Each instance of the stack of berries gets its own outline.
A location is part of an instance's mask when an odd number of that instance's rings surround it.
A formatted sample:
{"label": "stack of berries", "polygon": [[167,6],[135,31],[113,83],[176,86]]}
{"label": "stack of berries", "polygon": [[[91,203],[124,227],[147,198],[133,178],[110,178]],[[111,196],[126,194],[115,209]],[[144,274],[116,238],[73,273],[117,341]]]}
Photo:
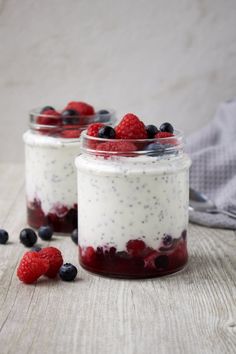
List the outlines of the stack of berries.
{"label": "stack of berries", "polygon": [[161,155],[169,148],[177,144],[177,140],[173,139],[174,135],[174,127],[169,123],[164,123],[158,128],[154,125],[145,125],[137,116],[131,113],[127,113],[116,127],[112,127],[99,122],[97,123],[90,124],[87,130],[87,136],[99,139],[89,141],[88,148],[96,150],[98,155],[105,155],[101,152],[106,151],[106,157],[108,152],[113,152],[123,154],[129,153],[129,156],[132,156],[132,152],[142,150],[146,150],[148,155]]}
{"label": "stack of berries", "polygon": [[[36,118],[36,123],[40,126],[38,130],[39,133],[48,135],[57,136],[64,138],[79,138],[81,131],[81,126],[85,124],[86,120],[92,117],[99,121],[107,121],[110,117],[110,112],[103,109],[95,112],[94,107],[84,102],[79,102],[73,101],[68,103],[64,109],[60,112],[56,110],[50,106],[46,106],[41,109],[39,114]],[[49,126],[54,128],[49,130]]]}

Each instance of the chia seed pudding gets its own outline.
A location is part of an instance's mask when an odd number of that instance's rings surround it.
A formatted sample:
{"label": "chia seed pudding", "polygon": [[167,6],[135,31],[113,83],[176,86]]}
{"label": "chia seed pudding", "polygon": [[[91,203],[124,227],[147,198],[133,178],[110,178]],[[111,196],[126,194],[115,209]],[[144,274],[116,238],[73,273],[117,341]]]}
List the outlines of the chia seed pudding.
{"label": "chia seed pudding", "polygon": [[68,233],[72,232],[77,226],[77,203],[76,170],[74,164],[75,157],[80,154],[80,133],[92,122],[112,122],[114,118],[114,113],[106,110],[95,112],[92,106],[86,104],[81,102],[70,102],[64,110],[60,113],[51,107],[45,107],[40,109],[36,109],[30,112],[30,117],[29,130],[22,136],[25,143],[25,175],[27,206],[27,212],[28,224],[34,228],[38,228],[43,225],[51,225],[55,232]]}
{"label": "chia seed pudding", "polygon": [[126,278],[144,278],[160,276],[178,271],[184,267],[188,260],[187,245],[188,212],[189,192],[189,174],[190,160],[183,150],[183,137],[180,132],[176,131],[168,138],[136,139],[106,139],[88,136],[84,131],[82,135],[82,155],[76,157],[79,212],[79,255],[80,263],[86,270],[106,276]]}

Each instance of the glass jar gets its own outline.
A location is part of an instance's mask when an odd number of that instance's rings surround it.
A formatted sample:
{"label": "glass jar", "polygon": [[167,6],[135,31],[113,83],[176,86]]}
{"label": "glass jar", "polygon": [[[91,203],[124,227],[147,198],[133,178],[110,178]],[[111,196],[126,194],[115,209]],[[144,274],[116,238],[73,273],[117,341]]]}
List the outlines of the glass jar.
{"label": "glass jar", "polygon": [[[80,154],[80,134],[90,123],[99,122],[112,123],[114,120],[114,112],[108,111],[102,114],[96,114],[89,116],[72,116],[64,125],[62,118],[43,114],[41,109],[36,109],[30,112],[29,130],[22,136],[25,144],[25,175],[28,224],[34,228],[38,228],[43,225],[50,225],[55,232],[68,233],[77,228],[77,201],[76,170],[74,163],[75,157]],[[43,118],[46,124],[38,124],[38,117]]]}
{"label": "glass jar", "polygon": [[82,153],[76,160],[78,183],[79,223],[79,257],[81,266],[91,272],[106,276],[125,278],[142,278],[155,277],[177,272],[185,266],[188,259],[187,240],[189,190],[189,174],[190,160],[183,150],[183,135],[175,130],[175,136],[169,138],[138,140],[126,140],[124,145],[120,140],[109,140],[90,137],[83,131],[82,138]]}

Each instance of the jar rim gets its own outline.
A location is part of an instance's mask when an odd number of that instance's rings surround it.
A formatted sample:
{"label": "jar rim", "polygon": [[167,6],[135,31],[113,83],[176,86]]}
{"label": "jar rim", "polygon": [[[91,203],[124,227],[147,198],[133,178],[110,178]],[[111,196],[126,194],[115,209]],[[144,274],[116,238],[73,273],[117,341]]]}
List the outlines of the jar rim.
{"label": "jar rim", "polygon": [[[42,107],[38,107],[40,108],[35,108],[29,111],[29,123],[28,125],[30,129],[36,132],[40,133],[40,132],[54,135],[60,132],[65,131],[79,131],[80,133],[87,128],[89,124],[93,123],[97,123],[112,124],[115,122],[115,110],[106,108],[107,113],[98,114],[100,110],[98,110],[92,115],[75,115],[67,117],[67,121],[68,122],[64,123],[61,114],[62,110],[57,110],[58,114],[59,112],[58,118],[51,114],[46,114],[42,112]],[[37,121],[39,116],[43,118],[48,119],[47,124],[42,124]]]}
{"label": "jar rim", "polygon": [[[81,148],[82,152],[89,154],[100,156],[127,156],[131,157],[143,155],[156,156],[164,156],[172,154],[178,154],[183,152],[184,144],[184,133],[180,130],[175,130],[173,136],[163,138],[133,139],[110,139],[95,137],[87,135],[87,129],[81,133]],[[109,143],[114,145],[110,145],[111,150],[106,150],[105,144],[109,144]]]}

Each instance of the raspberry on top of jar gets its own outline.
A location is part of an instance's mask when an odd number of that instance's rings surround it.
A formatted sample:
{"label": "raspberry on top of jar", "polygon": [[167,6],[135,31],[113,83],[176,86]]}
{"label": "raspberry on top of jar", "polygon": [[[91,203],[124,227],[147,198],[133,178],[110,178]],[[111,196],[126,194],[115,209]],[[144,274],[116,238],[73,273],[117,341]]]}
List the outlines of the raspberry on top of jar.
{"label": "raspberry on top of jar", "polygon": [[51,106],[46,106],[39,109],[35,109],[30,112],[30,127],[36,132],[42,135],[46,135],[54,137],[59,137],[67,139],[74,139],[79,138],[82,131],[87,128],[88,125],[93,122],[103,122],[107,123],[111,121],[113,116],[114,112],[110,110],[103,109],[96,111],[93,106],[87,103],[78,101],[71,101],[60,111]]}
{"label": "raspberry on top of jar", "polygon": [[173,153],[177,154],[182,148],[182,137],[179,131],[175,131],[172,125],[167,122],[163,123],[158,127],[152,124],[146,126],[134,113],[127,113],[121,120],[117,126],[113,127],[100,122],[91,124],[89,126],[83,137],[83,147],[89,151],[98,155],[108,157],[113,155],[132,156],[137,156],[143,153],[146,155],[155,156],[159,156],[168,155]]}

